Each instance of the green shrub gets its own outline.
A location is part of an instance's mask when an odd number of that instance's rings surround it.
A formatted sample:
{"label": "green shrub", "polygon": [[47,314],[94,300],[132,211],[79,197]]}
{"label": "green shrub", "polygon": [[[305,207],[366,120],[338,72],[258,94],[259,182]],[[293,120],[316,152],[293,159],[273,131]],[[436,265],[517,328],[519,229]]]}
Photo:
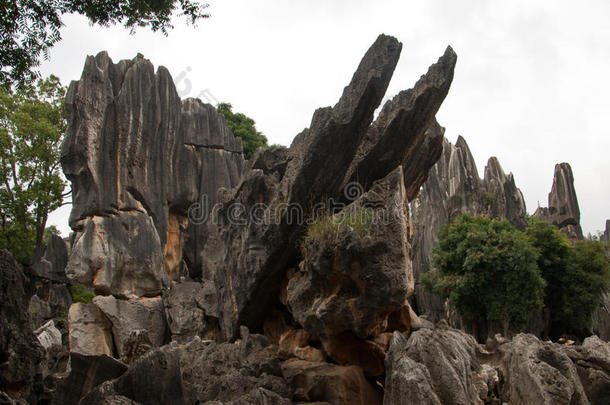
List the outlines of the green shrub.
{"label": "green shrub", "polygon": [[325,241],[329,241],[337,237],[341,230],[348,227],[362,236],[366,235],[369,231],[373,222],[374,213],[372,209],[368,208],[361,208],[352,210],[346,210],[334,215],[325,215],[318,218],[309,224],[304,240]]}
{"label": "green shrub", "polygon": [[476,333],[491,323],[501,323],[506,331],[509,327],[520,328],[526,324],[531,312],[541,308],[545,282],[542,278],[537,265],[538,253],[524,233],[517,230],[506,220],[501,221],[487,218],[462,215],[451,224],[444,226],[439,232],[437,245],[433,250],[432,259],[437,272],[427,273],[420,280],[428,289],[448,299],[458,311],[465,321],[471,322]]}
{"label": "green shrub", "polygon": [[95,296],[94,292],[88,287],[84,285],[80,284],[70,285],[70,289],[72,297],[72,301],[75,303],[83,303],[87,304],[92,302],[92,301]]}

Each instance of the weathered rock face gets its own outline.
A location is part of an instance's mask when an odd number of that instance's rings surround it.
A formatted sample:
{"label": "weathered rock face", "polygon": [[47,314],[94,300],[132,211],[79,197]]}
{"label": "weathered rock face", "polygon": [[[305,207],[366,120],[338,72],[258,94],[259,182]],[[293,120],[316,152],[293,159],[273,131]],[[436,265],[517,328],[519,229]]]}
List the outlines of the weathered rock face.
{"label": "weathered rock face", "polygon": [[[88,57],[80,81],[71,83],[66,100],[68,128],[62,149],[62,164],[65,174],[72,183],[74,201],[69,223],[75,232],[67,273],[70,278],[94,286],[99,293],[121,296],[155,296],[167,284],[168,274],[174,278],[183,257],[191,257],[190,270],[194,275],[200,273],[196,263],[197,251],[184,255],[184,239],[178,230],[185,220],[189,206],[203,198],[213,205],[219,187],[231,187],[237,184],[243,164],[241,141],[233,136],[213,107],[191,99],[181,102],[168,71],[161,66],[155,74],[152,64],[141,56],[115,64],[103,51],[95,57]],[[194,228],[183,232],[195,233]]]}
{"label": "weathered rock face", "polygon": [[[399,168],[377,183],[356,201],[337,214],[337,223],[329,224],[329,228],[307,235],[303,247],[303,261],[298,272],[289,280],[287,290],[288,305],[295,319],[312,335],[322,338],[329,338],[346,331],[352,331],[360,338],[377,335],[382,332],[391,313],[400,309],[413,291],[413,282],[409,251],[409,217],[402,172]],[[348,225],[342,225],[340,221],[346,221]]]}
{"label": "weathered rock face", "polygon": [[24,289],[26,278],[20,266],[8,251],[0,249],[0,387],[0,391],[17,400],[35,401],[34,387],[38,370],[38,364],[43,358],[44,352],[31,328],[28,312],[28,298]]}
{"label": "weathered rock face", "polygon": [[[338,103],[333,107],[318,109],[312,119],[311,126],[296,137],[288,151],[280,149],[254,156],[240,186],[224,196],[225,209],[221,209],[204,250],[206,263],[219,290],[221,328],[226,338],[235,336],[238,325],[243,324],[260,331],[266,315],[279,294],[278,289],[287,269],[296,266],[299,256],[299,241],[304,230],[303,221],[312,217],[315,207],[329,202],[352,201],[354,196],[344,194],[345,186],[357,182],[361,191],[368,191],[376,180],[382,179],[402,164],[410,169],[408,177],[414,183],[404,186],[408,189],[424,178],[425,168],[411,167],[411,160],[429,162],[433,157],[412,156],[415,151],[428,151],[432,154],[437,153],[432,144],[425,148],[420,145],[439,138],[427,130],[434,121],[434,115],[447,93],[452,79],[456,56],[450,47],[411,90],[401,93],[385,105],[377,120],[373,122],[373,114],[382,99],[399,56],[401,44],[393,38],[381,35],[367,52]],[[246,215],[261,203],[268,207],[267,214],[276,221],[253,221]],[[242,216],[236,217],[235,206],[242,207]]]}
{"label": "weathered rock face", "polygon": [[515,337],[506,353],[506,365],[507,369],[506,382],[508,386],[507,396],[511,404],[523,405],[528,404],[588,404],[589,402],[579,378],[577,369],[568,356],[551,344],[543,344],[533,335],[522,334]]}
{"label": "weathered rock face", "polygon": [[571,239],[583,239],[582,230],[580,226],[580,212],[575,190],[574,185],[574,179],[571,167],[568,163],[560,163],[555,166],[553,185],[548,197],[548,208],[539,208],[535,213],[540,219],[557,227]]}
{"label": "weathered rock face", "polygon": [[165,311],[169,329],[172,339],[180,343],[186,343],[196,336],[213,340],[217,333],[218,318],[217,303],[217,298],[215,288],[211,281],[199,282],[187,281],[180,283],[173,283],[172,287],[164,296]]}
{"label": "weathered rock face", "polygon": [[131,300],[123,300],[117,299],[112,296],[96,296],[93,300],[93,305],[97,306],[111,324],[112,333],[117,357],[128,363],[130,359],[128,346],[129,338],[133,331],[139,331],[145,333],[150,340],[152,347],[159,347],[164,343],[166,332],[166,323],[163,303],[161,297],[151,298],[143,298]]}
{"label": "weathered rock face", "polygon": [[105,381],[111,380],[117,378],[127,371],[127,366],[117,360],[105,355],[93,356],[88,356],[73,352],[70,356],[70,372],[61,384],[56,395],[53,399],[52,405],[74,405],[78,404],[81,398],[94,388]]}
{"label": "weathered rock face", "polygon": [[399,404],[401,398],[418,398],[421,402],[413,403],[446,404],[483,404],[482,393],[478,391],[480,366],[477,356],[477,344],[473,337],[457,330],[440,329],[422,329],[415,332],[407,340],[395,331],[387,358],[386,389],[386,404]]}
{"label": "weathered rock face", "polygon": [[373,405],[382,403],[382,395],[370,382],[366,380],[361,370],[354,366],[338,366],[333,364],[312,362],[292,359],[282,363],[282,370],[288,382],[294,390],[294,400],[308,402],[322,402],[334,405],[348,404],[361,405]]}
{"label": "weathered rock face", "polygon": [[114,344],[112,336],[112,324],[99,308],[94,304],[74,303],[70,308],[68,313],[69,329],[69,341],[70,351],[85,355],[103,355],[114,356]]}
{"label": "weathered rock face", "polygon": [[[264,336],[249,334],[246,329],[243,333],[242,340],[235,344],[207,342],[196,338],[187,344],[180,346],[174,343],[152,350],[132,364],[128,371],[120,377],[98,387],[81,400],[80,404],[88,404],[115,396],[123,396],[139,403],[152,405],[209,403],[238,404],[248,403],[257,404],[291,404],[292,393],[282,375],[279,361],[275,356],[278,347],[270,345]],[[265,397],[271,401],[265,403]]]}
{"label": "weathered rock face", "polygon": [[47,245],[42,250],[34,253],[34,259],[31,268],[33,274],[39,277],[47,279],[54,282],[65,283],[69,280],[66,277],[65,270],[68,259],[68,248],[65,241],[60,236],[52,235],[49,239]]}
{"label": "weathered rock face", "polygon": [[602,339],[606,341],[610,341],[610,294],[605,293],[603,297],[602,301],[599,307],[593,312],[592,317],[592,331]]}
{"label": "weathered rock face", "polygon": [[479,176],[474,159],[464,138],[460,136],[454,146],[444,138],[442,155],[430,171],[421,191],[419,199],[415,201],[414,208],[415,227],[413,247],[413,266],[416,283],[415,292],[418,313],[434,321],[444,317],[445,311],[443,304],[438,297],[426,291],[417,281],[421,275],[431,269],[431,251],[437,241],[437,234],[442,226],[449,223],[461,214],[481,215],[485,214],[495,218],[507,219],[519,229],[524,229],[526,225],[525,219],[526,209],[521,191],[517,188],[512,174],[506,175],[496,157],[491,157],[486,165],[483,180]]}
{"label": "weathered rock face", "polygon": [[501,338],[489,343],[486,347],[477,344],[473,337],[462,332],[444,327],[433,329],[423,329],[413,333],[408,339],[398,332],[394,333],[386,361],[386,378],[384,404],[389,405],[409,403],[420,404],[494,404],[507,403],[520,405],[531,404],[605,404],[610,398],[610,345],[596,337],[587,338],[582,346],[567,346],[541,341],[531,334],[519,334],[512,341]]}

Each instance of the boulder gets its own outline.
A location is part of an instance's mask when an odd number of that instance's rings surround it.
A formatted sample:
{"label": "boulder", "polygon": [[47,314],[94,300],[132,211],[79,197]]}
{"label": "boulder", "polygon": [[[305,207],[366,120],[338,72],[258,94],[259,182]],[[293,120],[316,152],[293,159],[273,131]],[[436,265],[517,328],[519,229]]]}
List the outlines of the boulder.
{"label": "boulder", "polygon": [[294,357],[304,360],[316,362],[324,362],[326,359],[325,353],[321,350],[311,346],[310,343],[311,335],[303,329],[296,330],[292,329],[282,334],[279,340],[278,357],[284,360]]}
{"label": "boulder", "polygon": [[[96,296],[93,300],[93,304],[98,307],[111,324],[112,334],[118,357],[129,364],[132,359],[129,353],[134,353],[133,339],[145,332],[153,347],[160,347],[164,342],[166,334],[166,325],[163,301],[161,297],[148,298],[141,298],[129,300],[124,300],[118,299],[112,296]],[[135,330],[141,331],[130,339],[131,334]]]}
{"label": "boulder", "polygon": [[414,404],[429,405],[441,405],[441,402],[433,387],[433,380],[427,367],[423,364],[419,363],[412,359],[404,352],[407,345],[407,339],[399,332],[394,332],[388,353],[385,360],[386,374],[384,395],[383,402],[384,405],[401,405],[407,402]]}
{"label": "boulder", "polygon": [[542,220],[557,227],[571,239],[583,239],[583,235],[580,223],[580,212],[575,190],[574,185],[574,179],[571,167],[568,163],[559,163],[555,167],[552,189],[548,196],[548,208],[539,208],[534,215],[538,216]]}
{"label": "boulder", "polygon": [[24,400],[34,403],[36,396],[35,386],[39,383],[37,376],[39,372],[38,365],[44,356],[44,351],[31,329],[28,307],[29,298],[26,294],[25,285],[28,281],[21,267],[7,250],[0,250],[0,386],[0,390],[16,401]]}
{"label": "boulder", "polygon": [[346,331],[352,331],[361,339],[380,334],[387,323],[389,315],[403,305],[413,290],[413,278],[410,259],[408,209],[404,187],[402,170],[399,168],[373,185],[370,190],[332,218],[322,217],[312,224],[310,232],[306,235],[302,249],[303,259],[296,274],[289,280],[287,294],[288,305],[294,317],[309,333],[320,338],[331,338]]}
{"label": "boulder", "polygon": [[68,248],[64,239],[57,235],[51,235],[48,240],[47,245],[40,250],[34,253],[33,262],[31,266],[32,273],[37,276],[43,278],[56,282],[62,283],[66,283],[68,280],[66,276],[65,271],[68,259]]}
{"label": "boulder", "polygon": [[112,334],[112,324],[99,308],[96,304],[75,303],[70,306],[68,315],[69,331],[69,344],[71,352],[86,355],[103,355],[114,356],[114,346]]}
{"label": "boulder", "polygon": [[29,299],[28,310],[31,326],[34,330],[38,328],[45,324],[48,320],[52,318],[52,311],[50,306],[48,302],[43,300],[36,295],[34,295]]}
{"label": "boulder", "polygon": [[291,392],[284,379],[277,355],[277,346],[271,345],[264,336],[252,334],[242,329],[242,339],[234,344],[224,343],[206,342],[196,338],[184,347],[180,355],[185,388],[194,402],[204,403],[215,400],[225,403],[239,400],[258,388],[263,388],[287,399],[291,399]]}
{"label": "boulder", "polygon": [[164,346],[150,351],[133,363],[126,372],[122,373],[119,377],[99,385],[80,400],[79,405],[96,404],[106,404],[114,400],[127,401],[150,405],[157,405],[172,404],[183,405],[192,403],[185,400],[180,364],[176,346]]}
{"label": "boulder", "polygon": [[43,348],[48,350],[54,346],[62,346],[62,337],[61,333],[55,326],[54,322],[51,320],[46,323],[34,331],[34,333]]}
{"label": "boulder", "polygon": [[75,405],[94,388],[104,382],[118,377],[127,371],[127,366],[114,358],[104,355],[84,355],[73,352],[70,355],[70,372],[63,380],[59,387],[57,392],[52,401],[52,405]]}
{"label": "boulder", "polygon": [[277,347],[270,344],[264,336],[250,334],[245,328],[241,341],[233,344],[227,343],[220,344],[210,341],[203,341],[197,337],[185,345],[179,345],[175,342],[158,348],[154,348],[134,362],[126,373],[115,379],[98,386],[81,400],[81,405],[103,403],[114,397],[124,397],[139,403],[152,405],[208,403],[233,404],[290,404],[291,392],[283,377],[279,362],[276,357]]}
{"label": "boulder", "polygon": [[171,287],[164,295],[165,313],[170,334],[172,339],[180,343],[185,343],[191,340],[195,335],[205,339],[213,339],[217,333],[216,329],[218,313],[217,309],[216,294],[213,283],[209,281],[199,282],[189,281],[178,283],[172,283]]}
{"label": "boulder", "polygon": [[284,375],[294,392],[294,400],[308,402],[326,402],[333,405],[373,405],[382,403],[382,395],[381,390],[371,384],[364,376],[362,370],[355,366],[340,366],[332,364],[312,362],[296,359],[292,359],[282,363],[282,370]]}
{"label": "boulder", "polygon": [[506,370],[506,390],[504,396],[509,403],[517,405],[534,404],[558,404],[582,405],[590,403],[580,380],[577,368],[561,346],[551,343],[540,342],[533,334],[520,334],[514,337],[508,348],[504,359]]}
{"label": "boulder", "polygon": [[[392,344],[396,343],[395,347],[390,347],[391,357],[399,361],[401,357],[408,357],[415,362],[425,367],[431,377],[430,382],[440,403],[450,405],[465,404],[484,404],[479,390],[480,370],[480,365],[477,355],[478,346],[475,340],[472,336],[457,330],[446,328],[437,328],[435,329],[421,329],[412,333],[404,346],[404,340],[399,338],[393,339]],[[414,370],[415,374],[413,378],[418,379],[425,375],[423,368],[418,366]],[[422,395],[429,390],[424,385],[422,393],[415,390],[415,395]],[[404,376],[397,381],[404,381]],[[390,372],[386,375],[391,377]],[[402,354],[397,351],[402,350]],[[393,386],[397,383],[392,382]]]}
{"label": "boulder", "polygon": [[164,287],[168,286],[169,280],[164,267],[164,259],[160,241],[151,217],[142,211],[135,210],[123,212],[112,216],[93,216],[82,222],[82,228],[76,231],[73,237],[72,253],[66,271],[69,278],[75,282],[94,287],[97,293],[106,295],[111,294],[124,297],[146,297],[159,295]]}

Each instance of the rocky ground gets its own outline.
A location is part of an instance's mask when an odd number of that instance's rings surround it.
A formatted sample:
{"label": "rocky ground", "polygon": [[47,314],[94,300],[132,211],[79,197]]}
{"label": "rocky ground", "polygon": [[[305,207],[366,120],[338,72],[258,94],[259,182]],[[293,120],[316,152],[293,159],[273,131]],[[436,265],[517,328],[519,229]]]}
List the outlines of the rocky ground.
{"label": "rocky ground", "polygon": [[[25,270],[6,252],[0,252],[1,333],[0,404],[253,404],[610,404],[610,344],[594,335],[575,347],[546,342],[531,334],[518,334],[509,339],[496,335],[481,345],[445,316],[443,304],[419,292],[415,280],[426,262],[437,229],[459,212],[486,213],[519,223],[526,209],[512,175],[506,175],[495,158],[490,159],[482,181],[464,139],[451,146],[434,117],[450,88],[457,57],[450,47],[413,86],[386,102],[375,117],[403,47],[396,39],[382,34],[368,50],[336,105],[315,110],[310,127],[295,137],[291,146],[257,151],[249,161],[243,160],[241,141],[233,136],[214,107],[193,99],[180,100],[168,70],[155,67],[142,56],[115,64],[105,52],[87,59],[81,79],[72,83],[67,94],[68,129],[62,149],[62,166],[73,187],[72,236],[67,243],[55,237]],[[569,232],[578,232],[579,215],[570,166],[558,165],[548,209],[539,215]],[[603,330],[605,312],[600,308],[597,325]]]}

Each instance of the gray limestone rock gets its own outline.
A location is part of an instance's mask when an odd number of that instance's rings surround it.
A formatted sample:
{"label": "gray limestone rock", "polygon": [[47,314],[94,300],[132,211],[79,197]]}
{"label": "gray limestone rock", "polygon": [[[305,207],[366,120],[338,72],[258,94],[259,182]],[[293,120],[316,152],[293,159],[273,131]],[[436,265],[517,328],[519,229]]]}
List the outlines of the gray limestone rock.
{"label": "gray limestone rock", "polygon": [[[187,221],[189,206],[198,202],[215,203],[218,188],[235,186],[240,178],[243,162],[241,142],[230,133],[223,118],[211,106],[194,99],[180,100],[168,71],[161,66],[155,74],[153,65],[141,56],[114,64],[104,51],[94,57],[88,57],[80,80],[71,84],[66,99],[68,127],[62,148],[62,166],[67,177],[72,182],[73,206],[69,224],[76,231],[68,265],[68,276],[80,282],[95,286],[103,294],[147,296],[159,295],[168,278],[178,279],[186,262],[192,275],[201,275],[199,251],[206,238],[201,227]],[[192,242],[186,246],[189,234]]]}
{"label": "gray limestone rock", "polygon": [[506,388],[504,396],[509,403],[517,405],[536,404],[546,405],[557,404],[584,405],[590,403],[580,380],[577,368],[561,346],[550,343],[541,342],[532,334],[519,334],[510,343],[504,359],[506,370]]}
{"label": "gray limestone rock", "polygon": [[165,311],[169,330],[172,339],[180,343],[186,343],[196,336],[206,339],[215,337],[218,316],[217,305],[217,297],[215,288],[212,282],[207,280],[203,282],[186,281],[179,283],[173,283],[170,289],[165,293],[164,298]]}
{"label": "gray limestone rock", "polygon": [[382,396],[380,391],[364,377],[362,370],[355,366],[339,366],[334,364],[313,362],[294,359],[282,363],[282,371],[288,383],[293,388],[295,401],[312,402],[320,401],[334,405],[352,404],[357,405],[374,405],[382,403]]}
{"label": "gray limestone rock", "polygon": [[400,405],[409,402],[409,403],[425,405],[441,405],[441,402],[433,387],[433,380],[426,366],[411,359],[405,352],[407,345],[407,340],[400,332],[394,332],[389,350],[385,359],[386,369],[386,375],[383,405]]}
{"label": "gray limestone rock", "polygon": [[132,359],[133,348],[128,343],[131,335],[134,330],[142,331],[146,333],[153,347],[158,347],[164,344],[166,333],[166,325],[164,309],[164,305],[161,297],[132,299],[133,300],[125,300],[117,299],[112,296],[96,296],[93,300],[93,304],[98,307],[110,323],[117,356],[129,364]]}
{"label": "gray limestone rock", "polygon": [[460,136],[454,146],[444,138],[442,155],[430,171],[418,197],[412,202],[415,226],[413,248],[413,266],[416,283],[415,290],[416,311],[434,322],[447,316],[444,305],[438,297],[426,291],[418,282],[420,275],[432,269],[431,256],[432,249],[437,241],[437,234],[442,226],[451,222],[461,214],[481,215],[485,214],[494,218],[507,219],[519,229],[524,229],[526,225],[525,219],[526,209],[521,191],[517,188],[512,174],[506,175],[496,158],[490,158],[486,166],[483,180],[479,176],[475,162],[465,139]]}
{"label": "gray limestone rock", "polygon": [[71,352],[86,355],[104,355],[113,356],[115,352],[114,344],[112,336],[112,324],[108,319],[95,304],[73,303],[70,308],[68,313],[69,333],[69,344]]}
{"label": "gray limestone rock", "polygon": [[160,241],[151,217],[143,211],[135,210],[133,211],[124,211],[112,216],[93,216],[84,221],[83,228],[75,232],[70,260],[66,270],[68,277],[75,282],[91,286],[100,294],[113,294],[123,297],[147,297],[159,295],[170,282],[164,268],[164,259]]}
{"label": "gray limestone rock", "polygon": [[606,293],[602,296],[602,301],[599,307],[593,312],[592,317],[592,331],[596,334],[602,339],[606,341],[610,341],[610,294]]}
{"label": "gray limestone rock", "polygon": [[580,226],[580,212],[575,190],[574,185],[574,178],[571,167],[568,163],[559,163],[555,167],[552,189],[548,197],[548,208],[538,208],[535,214],[542,220],[555,226],[572,239],[583,239],[582,230]]}
{"label": "gray limestone rock", "polygon": [[323,215],[318,221],[319,230],[313,229],[306,235],[302,249],[303,258],[298,271],[288,282],[287,295],[289,309],[295,318],[309,333],[320,338],[329,338],[350,330],[362,339],[380,334],[387,323],[388,316],[402,307],[413,290],[413,281],[409,248],[409,216],[402,171],[400,167],[372,185],[371,189],[330,219]]}
{"label": "gray limestone rock", "polygon": [[44,356],[44,351],[31,329],[28,311],[28,299],[25,289],[25,285],[28,281],[21,267],[7,250],[0,250],[0,387],[0,391],[17,400],[26,400],[35,404],[36,395],[35,388],[39,371],[38,365]]}
{"label": "gray limestone rock", "polygon": [[52,235],[49,239],[46,246],[42,248],[42,251],[35,252],[31,269],[33,274],[39,277],[47,279],[55,282],[66,283],[68,280],[66,276],[65,271],[68,259],[68,248],[66,243],[60,236]]}
{"label": "gray limestone rock", "polygon": [[[244,324],[261,331],[264,320],[279,294],[278,289],[287,269],[295,266],[299,259],[299,244],[305,228],[304,223],[321,204],[328,207],[330,202],[350,202],[403,163],[410,171],[408,178],[420,182],[425,168],[411,166],[412,161],[425,166],[434,160],[435,147],[419,147],[436,137],[425,132],[433,122],[435,113],[448,91],[456,59],[455,53],[449,48],[410,91],[402,92],[386,105],[373,124],[373,114],[382,99],[399,56],[401,44],[393,38],[382,34],[366,53],[352,79],[336,106],[319,109],[314,113],[310,127],[297,135],[287,152],[281,149],[255,157],[256,162],[247,169],[239,186],[224,195],[223,203],[204,249],[206,266],[219,291],[219,315],[224,336],[229,339],[236,336],[237,325]],[[259,213],[268,221],[253,220],[252,212],[261,204],[268,208]],[[430,153],[432,157],[413,156],[416,151]],[[347,194],[348,184],[356,190],[354,195]]]}
{"label": "gray limestone rock", "polygon": [[127,366],[114,358],[104,355],[95,355],[89,356],[73,352],[70,355],[70,372],[62,381],[52,402],[53,405],[75,405],[94,388],[104,382],[118,377],[127,371]]}

